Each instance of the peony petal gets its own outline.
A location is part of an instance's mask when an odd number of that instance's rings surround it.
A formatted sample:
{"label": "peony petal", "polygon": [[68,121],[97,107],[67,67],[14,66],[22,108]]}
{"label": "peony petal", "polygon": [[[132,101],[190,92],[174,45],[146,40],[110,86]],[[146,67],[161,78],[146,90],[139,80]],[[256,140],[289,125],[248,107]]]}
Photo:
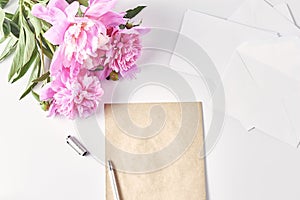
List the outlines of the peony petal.
{"label": "peony petal", "polygon": [[69,6],[68,4],[68,6],[65,10],[66,15],[67,13],[68,19],[73,19],[76,15],[78,12],[79,6],[79,2],[77,1],[72,2]]}
{"label": "peony petal", "polygon": [[78,63],[73,61],[70,67],[69,77],[72,78],[76,78],[80,72],[81,68],[81,65]]}
{"label": "peony petal", "polygon": [[133,28],[132,28],[128,30],[127,28],[126,33],[129,34],[139,34],[143,35],[148,33],[152,30],[151,29],[147,27],[137,26]]}
{"label": "peony petal", "polygon": [[62,22],[62,21],[66,21],[67,19],[66,14],[64,12],[57,8],[50,8],[48,12],[48,14],[52,19],[53,20],[52,25],[58,24]]}
{"label": "peony petal", "polygon": [[55,103],[56,102],[52,102],[49,108],[48,115],[48,117],[56,116],[57,115],[57,111],[56,113],[57,110],[57,107]]}
{"label": "peony petal", "polygon": [[62,65],[64,58],[62,55],[62,54],[61,50],[62,52],[60,45],[55,52],[52,59],[50,67],[50,72],[51,76],[56,76],[60,73],[62,69]]}
{"label": "peony petal", "polygon": [[48,14],[49,9],[44,6],[45,5],[39,4],[35,4],[32,8],[32,15],[33,15],[38,18],[43,19],[43,20],[48,22],[52,24],[53,22],[53,18],[50,16]]}
{"label": "peony petal", "polygon": [[108,11],[108,12],[101,16],[99,19],[106,27],[112,27],[119,26],[121,24],[125,24],[126,22],[127,21],[123,18],[125,14],[126,13],[117,13],[112,11]]}
{"label": "peony petal", "polygon": [[80,9],[84,14],[86,12],[87,8],[86,6],[80,5]]}
{"label": "peony petal", "polygon": [[66,30],[70,24],[66,21],[62,21],[61,23],[53,25],[48,31],[44,34],[45,38],[53,44],[55,45],[59,45],[63,43],[64,39],[64,35]]}
{"label": "peony petal", "polygon": [[59,23],[63,20],[63,21],[66,20],[66,16],[64,12],[59,9],[54,7],[52,8],[48,8],[44,6],[41,4],[37,4],[33,6],[32,10],[32,14],[37,17],[46,21],[53,25]]}
{"label": "peony petal", "polygon": [[69,4],[68,5],[67,1],[63,0],[50,0],[47,6],[48,8],[52,8],[54,7],[60,9],[62,11],[64,11],[67,7]]}
{"label": "peony petal", "polygon": [[91,5],[97,3],[105,2],[112,1],[110,0],[89,0],[89,5]]}
{"label": "peony petal", "polygon": [[43,87],[40,94],[40,100],[42,101],[46,101],[52,99],[55,93],[55,90],[54,92],[51,86],[51,83],[49,83]]}
{"label": "peony petal", "polygon": [[116,2],[116,0],[112,0],[106,1],[108,0],[93,0],[95,1],[91,1],[90,7],[88,7],[85,13],[85,16],[92,18],[97,19],[109,11],[113,8]]}
{"label": "peony petal", "polygon": [[56,93],[60,91],[62,87],[63,88],[65,85],[62,83],[61,78],[62,77],[54,77],[51,83],[51,86],[52,90],[56,92]]}
{"label": "peony petal", "polygon": [[109,76],[112,71],[112,69],[108,67],[105,67],[103,70],[96,73],[99,79],[100,80],[104,80]]}

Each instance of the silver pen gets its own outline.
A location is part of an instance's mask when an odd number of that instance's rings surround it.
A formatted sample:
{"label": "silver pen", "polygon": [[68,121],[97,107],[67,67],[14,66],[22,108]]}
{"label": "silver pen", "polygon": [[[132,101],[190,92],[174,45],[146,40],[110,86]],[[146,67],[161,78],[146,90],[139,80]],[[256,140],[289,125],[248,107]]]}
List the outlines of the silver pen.
{"label": "silver pen", "polygon": [[113,168],[112,163],[112,161],[110,160],[108,160],[108,168],[110,180],[113,193],[114,199],[115,200],[120,200],[118,189],[116,182],[116,181]]}
{"label": "silver pen", "polygon": [[69,135],[66,139],[67,144],[75,150],[79,155],[84,156],[88,154],[86,153],[88,153],[86,148],[74,137]]}

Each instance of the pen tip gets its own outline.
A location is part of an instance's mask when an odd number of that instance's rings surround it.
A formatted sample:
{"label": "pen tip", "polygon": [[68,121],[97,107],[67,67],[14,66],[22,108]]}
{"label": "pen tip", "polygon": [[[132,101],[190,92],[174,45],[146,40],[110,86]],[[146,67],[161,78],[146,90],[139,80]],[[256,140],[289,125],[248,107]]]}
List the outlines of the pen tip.
{"label": "pen tip", "polygon": [[112,165],[112,161],[110,160],[106,161],[108,162],[108,166],[111,171],[113,169]]}

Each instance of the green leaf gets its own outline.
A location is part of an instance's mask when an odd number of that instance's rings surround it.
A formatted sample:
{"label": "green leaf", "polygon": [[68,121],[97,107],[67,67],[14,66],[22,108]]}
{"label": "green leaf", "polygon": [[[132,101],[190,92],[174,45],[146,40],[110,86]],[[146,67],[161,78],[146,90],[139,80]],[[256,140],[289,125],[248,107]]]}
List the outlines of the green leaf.
{"label": "green leaf", "polygon": [[102,65],[99,66],[95,68],[97,69],[91,70],[89,71],[95,71],[93,72],[97,71],[101,71],[104,70],[104,66],[100,66]]}
{"label": "green leaf", "polygon": [[10,35],[11,29],[11,27],[8,19],[4,19],[2,26],[2,34],[1,32],[2,37],[0,41],[0,43],[4,42]]}
{"label": "green leaf", "polygon": [[36,47],[35,35],[34,34],[29,27],[27,21],[26,21],[23,16],[21,19],[23,28],[24,28],[24,32],[26,40],[25,43],[23,59],[23,63],[26,64],[31,58],[32,54]]}
{"label": "green leaf", "polygon": [[4,37],[3,26],[4,21],[5,17],[5,15],[4,11],[0,8],[0,38]]}
{"label": "green leaf", "polygon": [[12,83],[16,82],[18,80],[24,76],[31,66],[36,65],[36,61],[37,63],[40,58],[39,57],[39,53],[38,55],[37,49],[36,49],[33,54],[29,61],[22,67],[21,67],[17,73],[18,74],[16,78],[13,79]]}
{"label": "green leaf", "polygon": [[37,36],[39,36],[42,30],[42,25],[40,20],[34,16],[29,12],[28,15],[30,21],[34,29],[36,37]]}
{"label": "green leaf", "polygon": [[12,21],[8,21],[10,22],[11,32],[17,39],[19,36],[20,30],[19,25],[15,23],[15,22],[11,20]]}
{"label": "green leaf", "polygon": [[12,20],[12,19],[14,15],[14,14],[6,12],[5,13],[5,17],[11,20]]}
{"label": "green leaf", "polygon": [[82,5],[87,7],[88,5],[88,0],[78,0],[78,2]]}
{"label": "green leaf", "polygon": [[50,59],[52,59],[53,55],[52,52],[44,47],[42,47],[42,51],[44,55],[48,57]]}
{"label": "green leaf", "polygon": [[32,84],[31,84],[21,96],[19,99],[20,100],[21,100],[28,95],[37,84],[38,83],[34,83]]}
{"label": "green leaf", "polygon": [[54,46],[45,39],[43,35],[40,35],[41,41],[42,39],[42,44],[44,48],[42,49],[47,49],[51,55],[49,58],[52,59],[53,55],[55,51],[55,46]]}
{"label": "green leaf", "polygon": [[40,20],[43,32],[44,31],[45,32],[51,28],[51,24],[50,24],[47,22],[43,20]]}
{"label": "green leaf", "polygon": [[41,67],[41,59],[39,55],[38,59],[39,58],[36,63],[36,64],[32,70],[28,83],[28,86],[32,84],[33,80],[38,79],[36,78],[40,77]]}
{"label": "green leaf", "polygon": [[23,59],[24,61],[23,57],[25,54],[24,55],[25,40],[26,40],[25,36],[25,32],[23,28],[20,31],[20,35],[18,43],[16,48],[16,52],[14,56],[10,71],[8,77],[9,82],[17,72],[24,64]]}
{"label": "green leaf", "polygon": [[12,64],[11,69],[8,76],[8,80],[11,81],[14,76],[18,77],[22,71],[21,72],[21,68],[29,62],[33,55],[33,51],[37,48],[36,45],[35,36],[33,32],[30,29],[27,23],[27,22],[23,16],[21,16],[20,21],[21,27],[22,27],[19,34],[19,41],[16,48],[16,52],[14,56]]}
{"label": "green leaf", "polygon": [[36,92],[32,90],[33,91],[31,91],[34,98],[39,102],[40,102],[40,97]]}
{"label": "green leaf", "polygon": [[122,30],[126,28],[126,25],[122,24],[118,26],[120,27],[119,28]]}
{"label": "green leaf", "polygon": [[126,11],[126,16],[125,14],[124,18],[131,19],[133,18],[145,8],[147,6],[139,6],[133,9],[131,9]]}
{"label": "green leaf", "polygon": [[11,31],[11,28],[9,20],[5,19],[4,18],[3,27],[3,31],[5,39],[7,37],[8,37]]}
{"label": "green leaf", "polygon": [[9,1],[10,0],[0,0],[0,7],[3,8],[6,6]]}
{"label": "green leaf", "polygon": [[39,58],[38,56],[39,60],[36,64],[32,70],[29,80],[28,85],[26,88],[25,92],[22,94],[19,100],[23,99],[23,98],[29,94],[38,83],[33,83],[32,80],[33,80],[40,76],[41,63],[40,56]]}
{"label": "green leaf", "polygon": [[34,79],[32,82],[36,83],[46,80],[48,77],[49,79],[50,73],[49,71],[43,74],[43,75],[38,78]]}
{"label": "green leaf", "polygon": [[19,22],[19,17],[20,15],[19,8],[14,15],[12,19],[12,21],[16,23],[17,25]]}
{"label": "green leaf", "polygon": [[1,62],[10,55],[16,50],[16,45],[18,40],[14,37],[11,37],[11,38],[8,42],[6,46],[0,56],[0,62]]}

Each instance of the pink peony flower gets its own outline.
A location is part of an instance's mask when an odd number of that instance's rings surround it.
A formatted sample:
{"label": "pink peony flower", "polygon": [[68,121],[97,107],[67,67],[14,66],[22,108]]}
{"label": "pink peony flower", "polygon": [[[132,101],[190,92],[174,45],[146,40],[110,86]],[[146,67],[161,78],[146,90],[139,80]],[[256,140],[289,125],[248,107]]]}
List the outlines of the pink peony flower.
{"label": "pink peony flower", "polygon": [[128,77],[132,78],[136,72],[138,72],[136,64],[137,59],[140,57],[142,47],[140,37],[141,35],[146,33],[150,30],[148,29],[133,28],[128,30],[127,29],[123,30],[110,30],[110,35],[111,35],[109,43],[107,43],[107,50],[103,59],[103,66],[109,67],[110,71],[114,71],[118,73],[123,77]]}
{"label": "pink peony flower", "polygon": [[93,70],[97,68],[99,64],[99,57],[103,56],[101,49],[106,51],[105,46],[109,40],[108,36],[106,36],[106,29],[103,30],[102,25],[97,22],[85,17],[83,17],[74,24],[69,27],[65,33],[64,39],[64,43],[61,48],[62,52],[62,57],[63,55],[65,59],[64,66],[72,66],[72,62],[76,61],[83,66],[81,67],[89,70]]}
{"label": "pink peony flower", "polygon": [[107,27],[113,27],[121,25],[119,24],[123,24],[127,21],[123,18],[126,13],[125,12],[121,13],[117,13],[111,10],[116,5],[116,0],[89,0],[89,6],[85,9],[84,14],[84,16],[88,17],[88,18],[100,21]]}
{"label": "pink peony flower", "polygon": [[[82,6],[80,7],[78,2],[76,1],[70,4],[63,0],[50,0],[46,8],[43,4],[37,4],[33,6],[32,13],[33,15],[46,21],[53,25],[45,34],[45,38],[55,45],[60,45],[60,48],[54,57],[59,61],[63,61],[63,65],[66,67],[72,67],[77,66],[74,62],[81,64],[81,68],[85,68],[89,70],[94,70],[99,66],[106,44],[110,40],[106,34],[106,30],[111,26],[117,26],[123,23],[125,23],[124,14],[117,13],[110,10],[114,4],[115,0],[90,0],[90,5],[86,8]],[[77,16],[79,8],[85,11],[83,16]]]}
{"label": "pink peony flower", "polygon": [[73,2],[72,4],[68,4],[66,1],[62,0],[50,0],[46,8],[43,4],[35,4],[32,9],[32,13],[33,15],[50,23],[52,26],[44,35],[52,44],[56,45],[63,44],[64,34],[68,27],[70,26],[71,22],[78,12],[79,4],[78,2]]}
{"label": "pink peony flower", "polygon": [[50,69],[52,77],[61,71],[60,66],[70,67],[72,72],[71,77],[75,77],[82,67],[90,70],[95,70],[101,63],[101,58],[104,54],[106,43],[110,40],[106,34],[107,27],[116,26],[125,22],[123,18],[124,14],[115,13],[110,10],[114,4],[115,0],[90,0],[90,6],[87,8],[83,8],[85,12],[84,16],[77,16],[78,9],[80,8],[79,3],[76,1],[70,4],[63,0],[50,0],[46,8],[43,4],[37,4],[33,6],[32,13],[35,16],[45,20],[53,25],[45,34],[46,39],[56,45],[60,45],[59,49],[55,52],[51,67],[56,69]]}
{"label": "pink peony flower", "polygon": [[115,3],[115,0],[89,0],[89,7],[80,6],[77,0],[69,4],[64,0],[50,0],[47,6],[45,6],[42,4],[35,4],[32,9],[32,13],[33,15],[50,23],[52,26],[45,34],[45,36],[49,41],[55,45],[63,44],[64,39],[64,35],[67,29],[74,24],[78,22],[81,23],[81,16],[77,16],[79,8],[84,12],[83,16],[89,19],[93,19],[95,23],[97,23],[99,29],[101,29],[104,34],[107,27],[116,26],[125,23],[125,19],[123,17],[125,13],[118,13],[111,11],[111,10]]}
{"label": "pink peony flower", "polygon": [[99,80],[96,76],[90,75],[88,71],[80,72],[76,79],[71,79],[68,75],[68,69],[64,68],[66,69],[61,76],[57,78],[43,88],[43,90],[40,95],[40,101],[52,101],[49,110],[49,116],[63,115],[70,119],[74,119],[78,117],[85,118],[95,113],[102,96],[104,92],[102,88]]}
{"label": "pink peony flower", "polygon": [[49,22],[52,26],[44,35],[47,40],[53,44],[58,46],[53,56],[50,68],[50,73],[52,81],[43,88],[39,98],[48,107],[50,102],[49,113],[50,116],[62,115],[72,119],[79,117],[86,118],[95,112],[104,92],[99,81],[109,76],[112,71],[118,72],[120,76],[127,78],[133,78],[138,71],[136,64],[137,59],[141,56],[141,47],[140,35],[147,33],[150,29],[135,27],[128,29],[120,30],[119,25],[128,23],[124,17],[125,13],[118,13],[111,11],[116,1],[117,0],[89,0],[89,7],[82,6],[76,1],[69,4],[64,0],[50,0],[47,6],[40,4],[33,5],[32,14],[35,16]]}

